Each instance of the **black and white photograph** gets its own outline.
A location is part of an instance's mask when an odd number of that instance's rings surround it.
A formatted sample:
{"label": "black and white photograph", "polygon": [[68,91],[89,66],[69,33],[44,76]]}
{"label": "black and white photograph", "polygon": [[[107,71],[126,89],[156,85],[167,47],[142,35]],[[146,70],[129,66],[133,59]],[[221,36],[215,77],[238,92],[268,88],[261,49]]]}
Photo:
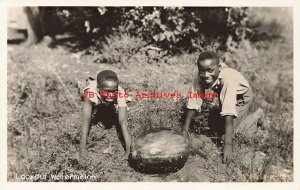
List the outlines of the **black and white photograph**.
{"label": "black and white photograph", "polygon": [[294,8],[290,6],[273,7],[263,6],[196,6],[7,6],[6,42],[7,54],[7,148],[7,173],[7,182],[169,182],[173,184],[179,182],[294,182],[294,74]]}

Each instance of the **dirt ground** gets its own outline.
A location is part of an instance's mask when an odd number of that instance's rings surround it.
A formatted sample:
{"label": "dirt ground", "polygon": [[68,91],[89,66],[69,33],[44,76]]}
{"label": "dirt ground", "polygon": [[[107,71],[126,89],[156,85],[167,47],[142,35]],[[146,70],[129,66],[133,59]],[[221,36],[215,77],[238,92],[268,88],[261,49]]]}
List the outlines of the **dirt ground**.
{"label": "dirt ground", "polygon": [[[89,156],[86,162],[81,163],[78,158],[79,132],[82,123],[81,118],[81,102],[78,91],[84,85],[85,79],[89,76],[95,77],[100,70],[107,69],[112,69],[118,74],[122,84],[127,86],[132,93],[138,90],[150,90],[154,88],[186,94],[191,80],[191,75],[196,71],[194,65],[190,62],[183,64],[129,64],[124,67],[119,65],[95,64],[93,56],[84,54],[80,52],[74,53],[68,51],[63,47],[49,48],[46,44],[42,43],[35,46],[27,47],[23,45],[8,45],[8,146],[8,181],[88,181],[131,182],[142,181],[197,182],[260,181],[293,181],[293,170],[292,165],[284,164],[285,160],[280,157],[275,157],[269,150],[263,148],[271,141],[267,130],[259,130],[254,137],[249,138],[241,136],[236,137],[237,144],[234,149],[234,162],[228,165],[223,164],[221,158],[221,150],[213,142],[213,138],[202,134],[191,133],[191,153],[187,162],[182,169],[174,173],[156,175],[142,174],[129,167],[128,162],[121,159],[124,150],[120,142],[116,128],[105,129],[100,125],[92,126],[88,141]],[[164,100],[134,100],[129,104],[129,128],[134,139],[146,129],[149,123],[154,127],[166,127],[180,129],[179,116],[180,104],[172,99]],[[56,178],[52,175],[82,175],[93,176],[93,178],[86,180]],[[43,175],[47,177],[30,178],[25,180],[18,178],[22,175],[37,175]],[[253,145],[259,141],[259,148]]]}

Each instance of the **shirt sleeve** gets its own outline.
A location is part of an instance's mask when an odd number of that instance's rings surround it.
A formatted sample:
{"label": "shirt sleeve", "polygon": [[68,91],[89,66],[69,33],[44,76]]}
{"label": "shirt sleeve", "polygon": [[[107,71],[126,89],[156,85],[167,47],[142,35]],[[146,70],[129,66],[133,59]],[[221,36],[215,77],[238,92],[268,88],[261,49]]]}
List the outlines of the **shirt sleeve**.
{"label": "shirt sleeve", "polygon": [[88,81],[87,82],[87,86],[83,89],[85,97],[87,98],[93,103],[97,105],[99,104],[99,98],[97,96],[98,92],[97,94],[97,82],[92,80]]}
{"label": "shirt sleeve", "polygon": [[200,113],[201,109],[201,108],[203,101],[201,98],[196,98],[190,97],[191,92],[192,93],[196,93],[195,88],[194,90],[194,86],[192,86],[189,91],[188,94],[187,108],[189,109],[193,109],[199,111]]}
{"label": "shirt sleeve", "polygon": [[237,94],[238,82],[235,78],[236,77],[229,76],[223,78],[223,84],[222,89],[220,94],[220,98],[222,105],[221,116],[225,116],[230,115],[236,117],[238,117],[236,107],[236,98]]}
{"label": "shirt sleeve", "polygon": [[125,93],[124,89],[120,86],[118,86],[118,91],[120,95],[120,97],[117,97],[117,103],[118,107],[127,107],[126,100],[125,96],[124,98]]}

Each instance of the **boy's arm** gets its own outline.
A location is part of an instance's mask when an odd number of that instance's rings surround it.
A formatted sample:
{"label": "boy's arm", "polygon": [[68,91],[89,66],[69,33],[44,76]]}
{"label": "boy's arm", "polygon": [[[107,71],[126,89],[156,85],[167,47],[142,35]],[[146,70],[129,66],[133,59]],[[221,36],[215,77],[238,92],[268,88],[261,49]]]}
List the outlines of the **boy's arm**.
{"label": "boy's arm", "polygon": [[196,112],[197,109],[199,112],[203,101],[202,98],[194,98],[190,96],[194,93],[201,92],[199,93],[203,92],[203,90],[200,85],[198,77],[194,80],[194,82],[190,89],[188,93],[188,96],[187,105],[186,105],[188,110],[186,116],[184,124],[182,131],[185,135],[185,133],[189,134],[188,132],[192,119],[194,116]]}
{"label": "boy's arm", "polygon": [[220,93],[220,100],[222,103],[222,109],[220,115],[224,118],[225,130],[225,143],[223,153],[223,161],[226,162],[230,161],[232,158],[232,146],[233,124],[233,119],[237,117],[236,103],[236,98],[239,85],[239,80],[236,76],[236,73],[235,73],[230,70],[226,70],[226,73],[224,70],[223,74],[223,78],[222,82],[223,84],[222,89]]}
{"label": "boy's arm", "polygon": [[81,157],[86,157],[87,155],[87,149],[86,145],[87,141],[87,137],[89,132],[89,128],[92,111],[92,102],[87,98],[85,98],[83,104],[82,111],[83,109],[83,122],[81,130],[80,148],[80,152],[79,152]]}
{"label": "boy's arm", "polygon": [[194,109],[188,109],[185,121],[183,128],[182,132],[183,131],[184,132],[188,132],[190,124],[192,120],[192,119],[194,116],[196,112]]}
{"label": "boy's arm", "polygon": [[125,142],[125,147],[126,145],[125,149],[126,148],[124,156],[127,158],[128,157],[130,152],[131,138],[129,134],[127,118],[127,107],[119,107],[118,110],[118,115],[119,121],[121,128],[122,132]]}
{"label": "boy's arm", "polygon": [[227,115],[228,116],[224,116],[225,124],[225,143],[223,153],[223,161],[225,162],[229,162],[232,158],[232,144],[233,126],[233,116]]}

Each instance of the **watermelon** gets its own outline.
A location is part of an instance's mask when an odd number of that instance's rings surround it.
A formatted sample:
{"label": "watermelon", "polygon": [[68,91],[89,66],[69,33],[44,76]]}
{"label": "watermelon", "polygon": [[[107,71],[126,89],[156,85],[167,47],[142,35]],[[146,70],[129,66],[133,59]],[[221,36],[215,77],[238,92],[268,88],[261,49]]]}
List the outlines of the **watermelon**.
{"label": "watermelon", "polygon": [[187,160],[189,155],[189,150],[190,148],[188,140],[180,133],[170,129],[160,128],[156,128],[145,132],[138,137],[131,145],[131,162],[133,166],[137,169],[147,173],[156,173],[176,171],[182,168]]}

